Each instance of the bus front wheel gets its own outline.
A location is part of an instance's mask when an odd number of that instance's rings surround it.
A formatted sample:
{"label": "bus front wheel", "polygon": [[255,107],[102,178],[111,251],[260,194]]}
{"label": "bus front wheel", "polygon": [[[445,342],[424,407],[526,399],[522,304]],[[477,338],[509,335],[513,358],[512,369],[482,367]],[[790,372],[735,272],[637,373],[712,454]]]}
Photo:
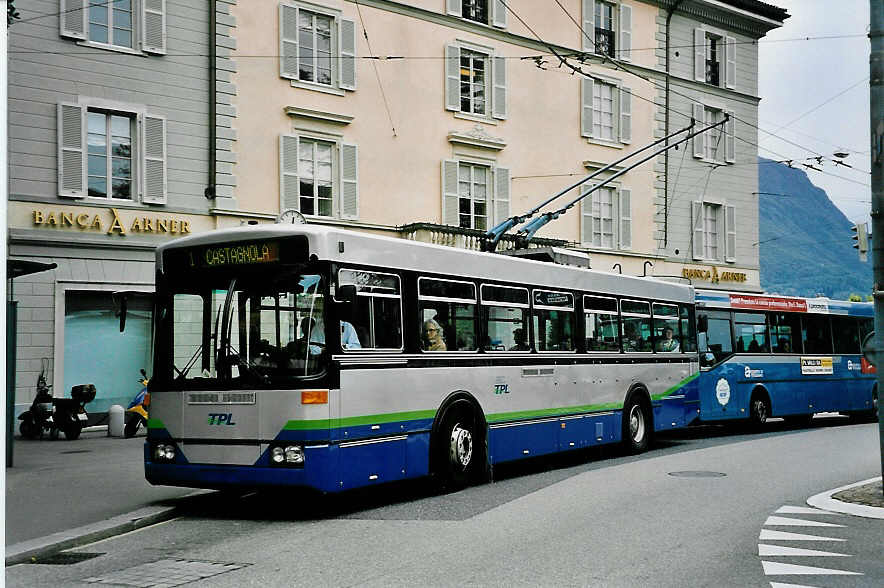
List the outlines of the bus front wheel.
{"label": "bus front wheel", "polygon": [[749,423],[751,428],[756,431],[760,430],[767,421],[770,416],[770,407],[767,397],[762,393],[756,392],[751,396],[750,405]]}
{"label": "bus front wheel", "polygon": [[622,436],[625,449],[632,454],[642,453],[648,449],[653,428],[649,409],[638,394],[633,394],[627,401],[623,410]]}
{"label": "bus front wheel", "polygon": [[445,488],[459,489],[478,479],[484,463],[484,442],[480,437],[478,421],[472,409],[460,405],[455,405],[447,410],[437,432],[436,446],[436,472]]}

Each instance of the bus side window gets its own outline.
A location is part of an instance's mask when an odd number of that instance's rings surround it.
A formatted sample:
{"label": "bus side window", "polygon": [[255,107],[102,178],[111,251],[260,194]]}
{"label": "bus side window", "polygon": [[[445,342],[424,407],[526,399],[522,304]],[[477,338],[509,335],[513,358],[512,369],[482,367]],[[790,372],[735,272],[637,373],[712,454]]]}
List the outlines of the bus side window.
{"label": "bus side window", "polygon": [[679,312],[681,326],[682,348],[685,352],[693,352],[697,351],[697,335],[695,327],[694,314],[693,308],[687,305],[680,305]]}
{"label": "bus side window", "polygon": [[420,277],[418,281],[419,305],[421,329],[421,350],[426,351],[472,351],[476,349],[476,323],[475,319],[476,297],[476,288],[473,283]]}
{"label": "bus side window", "polygon": [[574,324],[574,298],[570,293],[541,290],[534,290],[533,324],[537,351],[572,351],[575,347],[573,342]]}
{"label": "bus side window", "polygon": [[828,315],[808,315],[801,318],[802,326],[802,338],[804,353],[811,354],[832,354],[833,350],[832,345],[832,337],[829,319]]}
{"label": "bus side window", "polygon": [[587,351],[619,351],[620,347],[618,317],[617,303],[616,299],[591,296],[583,296],[586,347]]}
{"label": "bus side window", "polygon": [[769,316],[772,349],[774,353],[787,354],[800,352],[800,339],[797,334],[800,333],[800,321],[797,314],[791,313],[771,313]]}
{"label": "bus side window", "polygon": [[481,348],[486,351],[524,351],[530,349],[530,343],[527,338],[528,328],[528,321],[529,297],[527,289],[483,284],[481,288],[481,319],[484,323],[486,336]]}
{"label": "bus side window", "polygon": [[622,329],[623,327],[622,337],[623,349],[626,353],[632,351],[647,352],[653,351],[650,304],[648,302],[628,300],[623,299],[621,303]]}
{"label": "bus side window", "polygon": [[710,313],[706,318],[707,330],[705,333],[700,333],[700,352],[711,352],[715,357],[715,361],[719,362],[725,359],[734,353],[733,343],[731,336],[731,322],[729,316],[725,314],[717,316]]}
{"label": "bus side window", "polygon": [[[342,325],[341,332],[343,349],[402,349],[401,292],[400,279],[398,275],[358,270],[341,269],[339,273],[338,286],[352,285],[356,287],[356,309],[351,323]],[[357,339],[360,347],[354,346]]]}
{"label": "bus side window", "polygon": [[837,354],[859,354],[861,351],[861,342],[859,328],[859,322],[856,318],[844,316],[832,316],[832,328],[834,339],[834,352]]}

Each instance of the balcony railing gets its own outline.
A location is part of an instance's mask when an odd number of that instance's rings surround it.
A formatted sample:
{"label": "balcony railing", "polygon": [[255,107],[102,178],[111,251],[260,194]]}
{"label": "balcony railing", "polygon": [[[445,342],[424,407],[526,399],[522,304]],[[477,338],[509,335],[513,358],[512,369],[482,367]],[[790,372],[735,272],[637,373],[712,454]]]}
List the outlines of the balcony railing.
{"label": "balcony railing", "polygon": [[[398,228],[403,238],[422,242],[478,251],[482,250],[484,231],[431,223],[412,223]],[[564,240],[544,238],[533,238],[529,244],[529,248],[548,247],[566,247],[569,243]],[[503,236],[497,247],[497,251],[516,249],[516,235],[508,234]]]}
{"label": "balcony railing", "polygon": [[603,54],[613,58],[615,57],[615,38],[614,31],[607,29],[596,27],[595,32],[595,54]]}

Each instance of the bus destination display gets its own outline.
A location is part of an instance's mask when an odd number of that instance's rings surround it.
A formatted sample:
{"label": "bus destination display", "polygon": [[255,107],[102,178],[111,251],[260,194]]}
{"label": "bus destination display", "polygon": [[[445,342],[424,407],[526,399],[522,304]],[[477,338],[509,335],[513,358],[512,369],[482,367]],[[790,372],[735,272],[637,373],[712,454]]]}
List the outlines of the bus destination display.
{"label": "bus destination display", "polygon": [[186,253],[188,257],[189,267],[210,268],[232,266],[251,265],[277,262],[281,259],[279,253],[280,249],[279,243],[274,241],[266,242],[247,242],[188,250]]}

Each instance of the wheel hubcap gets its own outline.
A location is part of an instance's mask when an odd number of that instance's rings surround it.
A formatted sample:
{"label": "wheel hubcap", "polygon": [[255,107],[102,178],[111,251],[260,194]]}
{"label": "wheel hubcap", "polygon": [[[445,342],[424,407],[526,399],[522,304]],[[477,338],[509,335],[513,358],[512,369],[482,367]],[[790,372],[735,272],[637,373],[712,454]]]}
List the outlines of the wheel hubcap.
{"label": "wheel hubcap", "polygon": [[464,428],[458,423],[452,429],[450,440],[450,456],[451,462],[458,465],[464,469],[470,464],[473,448],[472,435],[470,431]]}
{"label": "wheel hubcap", "polygon": [[631,436],[634,442],[639,442],[644,438],[645,430],[645,426],[644,415],[641,409],[638,405],[634,405],[630,411],[629,423]]}
{"label": "wheel hubcap", "polygon": [[758,422],[763,423],[766,421],[766,406],[763,400],[755,400],[755,412]]}

